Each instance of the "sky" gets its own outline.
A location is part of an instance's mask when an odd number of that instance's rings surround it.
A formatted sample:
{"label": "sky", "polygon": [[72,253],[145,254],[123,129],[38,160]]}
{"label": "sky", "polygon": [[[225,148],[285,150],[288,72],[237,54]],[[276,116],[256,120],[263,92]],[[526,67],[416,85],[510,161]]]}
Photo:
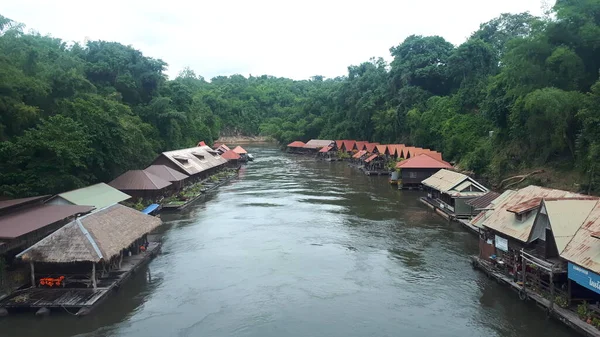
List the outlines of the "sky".
{"label": "sky", "polygon": [[513,13],[528,11],[541,16],[543,4],[553,0],[372,0],[366,1],[342,0],[247,0],[243,1],[207,0],[127,0],[79,1],[65,0],[7,0],[0,3],[0,14],[13,20],[25,24],[27,29],[69,41],[101,40],[116,41],[140,50],[147,56],[161,59],[169,64],[167,73],[172,79],[186,66],[208,79],[220,75],[269,75],[299,79],[307,79],[315,75],[333,77],[346,75],[348,65],[356,65],[375,57],[382,57],[391,62],[389,48],[399,44],[410,35],[439,35],[456,45],[461,43],[483,23],[506,12]]}

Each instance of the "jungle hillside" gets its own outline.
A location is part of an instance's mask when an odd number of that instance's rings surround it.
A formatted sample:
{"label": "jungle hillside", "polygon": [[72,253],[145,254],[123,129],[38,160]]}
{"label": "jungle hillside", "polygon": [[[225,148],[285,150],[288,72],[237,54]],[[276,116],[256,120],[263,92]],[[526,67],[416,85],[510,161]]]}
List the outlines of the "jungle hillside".
{"label": "jungle hillside", "polygon": [[387,143],[403,143],[437,150],[463,170],[497,183],[507,176],[540,168],[553,172],[541,184],[564,184],[561,188],[600,193],[600,80],[600,0],[560,0],[544,18],[526,14],[506,14],[484,23],[461,45],[455,46],[439,36],[410,36],[396,46],[390,47],[391,63],[377,57],[349,67],[346,76],[331,78],[316,75],[304,81],[270,76],[223,76],[207,79],[187,68],[171,80],[165,74],[167,62],[145,56],[134,47],[107,41],[90,41],[80,44],[26,30],[25,25],[0,16],[0,196],[14,197],[56,193],[99,182],[106,182],[128,170],[146,167],[161,151],[194,146],[200,139],[210,143],[221,136],[268,136],[282,143],[313,138],[332,139],[357,139]]}

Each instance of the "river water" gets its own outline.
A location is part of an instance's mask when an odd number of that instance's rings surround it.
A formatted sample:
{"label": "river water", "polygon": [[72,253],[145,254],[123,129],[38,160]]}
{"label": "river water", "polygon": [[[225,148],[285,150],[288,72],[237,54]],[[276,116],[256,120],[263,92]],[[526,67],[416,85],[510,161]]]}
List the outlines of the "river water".
{"label": "river water", "polygon": [[0,320],[0,336],[36,337],[89,336],[165,337],[170,336],[253,336],[260,337],[357,336],[441,336],[564,337],[577,335],[560,324],[546,319],[544,313],[532,304],[519,301],[515,293],[495,283],[470,267],[468,256],[477,253],[477,239],[458,225],[447,223],[418,202],[419,192],[399,191],[390,187],[385,177],[368,177],[343,163],[317,162],[309,158],[287,155],[270,145],[247,145],[257,159],[242,169],[239,177],[181,214],[163,215],[163,252],[89,316],[77,319],[66,312],[39,319],[30,314],[13,315]]}

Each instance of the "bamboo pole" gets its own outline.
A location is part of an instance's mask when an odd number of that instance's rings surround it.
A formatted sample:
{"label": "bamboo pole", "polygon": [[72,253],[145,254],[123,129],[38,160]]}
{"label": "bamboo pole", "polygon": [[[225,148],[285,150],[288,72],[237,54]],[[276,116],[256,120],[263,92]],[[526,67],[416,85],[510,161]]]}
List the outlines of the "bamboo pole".
{"label": "bamboo pole", "polygon": [[98,288],[97,287],[96,278],[96,263],[93,263],[92,266],[92,284],[94,289]]}
{"label": "bamboo pole", "polygon": [[32,261],[30,261],[31,277],[31,283],[32,287],[36,287],[35,278],[35,273],[34,262]]}

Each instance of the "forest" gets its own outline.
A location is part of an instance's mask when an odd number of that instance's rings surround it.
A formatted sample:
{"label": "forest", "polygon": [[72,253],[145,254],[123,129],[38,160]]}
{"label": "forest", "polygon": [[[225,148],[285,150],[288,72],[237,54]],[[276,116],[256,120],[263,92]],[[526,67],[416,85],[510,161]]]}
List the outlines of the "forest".
{"label": "forest", "polygon": [[208,80],[186,68],[173,80],[164,75],[168,63],[145,56],[133,47],[106,41],[88,41],[83,45],[29,31],[23,25],[0,15],[0,195],[11,197],[55,193],[111,179],[127,170],[143,168],[161,151],[193,146],[201,139],[211,143],[221,135],[267,135],[284,144],[293,140],[324,139],[360,139],[385,143],[403,143],[437,150],[462,169],[496,180],[512,173],[535,167],[549,167],[566,172],[578,172],[580,189],[600,192],[600,182],[596,181],[600,154],[600,0],[558,0],[552,10],[543,17],[535,17],[527,13],[502,15],[482,25],[461,45],[455,46],[439,36],[410,36],[389,50],[393,59],[389,64],[382,58],[373,58],[361,64],[349,66],[347,75],[331,79],[316,75],[307,80],[295,80],[270,76],[219,76]]}

